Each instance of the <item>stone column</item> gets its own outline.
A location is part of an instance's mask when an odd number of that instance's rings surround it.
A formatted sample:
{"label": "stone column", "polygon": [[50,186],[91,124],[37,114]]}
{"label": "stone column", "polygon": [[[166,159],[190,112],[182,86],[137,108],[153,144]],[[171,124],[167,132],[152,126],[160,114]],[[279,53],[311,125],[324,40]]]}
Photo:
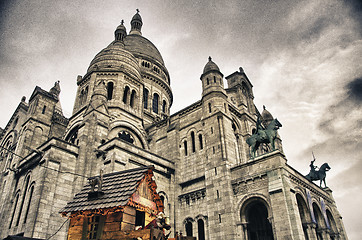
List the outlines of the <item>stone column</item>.
{"label": "stone column", "polygon": [[306,226],[307,232],[307,233],[309,240],[317,240],[317,237],[315,229],[316,229],[316,224],[312,222],[308,223],[303,224]]}

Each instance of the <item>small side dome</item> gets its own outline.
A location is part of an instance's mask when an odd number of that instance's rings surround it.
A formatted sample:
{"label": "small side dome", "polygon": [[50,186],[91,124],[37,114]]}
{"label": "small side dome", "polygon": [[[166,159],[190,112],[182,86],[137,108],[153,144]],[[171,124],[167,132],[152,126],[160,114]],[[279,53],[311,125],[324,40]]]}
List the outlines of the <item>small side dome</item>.
{"label": "small side dome", "polygon": [[123,25],[124,21],[122,20],[120,25],[116,28],[115,33],[115,41],[123,41],[127,34],[125,26]]}
{"label": "small side dome", "polygon": [[210,71],[216,71],[220,72],[220,70],[218,66],[213,62],[210,56],[209,55],[209,60],[205,66],[203,72],[203,74],[205,74]]}
{"label": "small side dome", "polygon": [[263,123],[267,125],[266,126],[274,119],[271,113],[267,110],[266,109],[266,108],[263,104],[263,111],[261,115],[263,120]]}
{"label": "small side dome", "polygon": [[140,10],[136,9],[137,12],[133,17],[131,21],[131,29],[130,34],[133,34],[142,35],[141,30],[143,24],[142,19],[139,13],[139,11]]}

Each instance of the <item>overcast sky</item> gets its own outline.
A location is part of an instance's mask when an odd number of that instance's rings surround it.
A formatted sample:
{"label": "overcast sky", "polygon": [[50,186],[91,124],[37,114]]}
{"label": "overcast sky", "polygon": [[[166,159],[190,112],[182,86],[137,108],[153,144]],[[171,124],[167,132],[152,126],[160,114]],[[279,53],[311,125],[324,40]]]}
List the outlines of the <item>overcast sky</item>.
{"label": "overcast sky", "polygon": [[62,91],[60,97],[64,112],[67,117],[71,115],[76,89],[76,76],[85,74],[90,62],[96,54],[113,40],[115,29],[124,18],[126,28],[130,31],[130,20],[138,7],[143,20],[143,35],[154,43],[161,53],[170,74],[174,100],[171,111],[176,112],[201,98],[200,74],[210,55],[226,77],[242,66],[254,86],[255,103],[261,111],[263,104],[283,124],[280,133],[288,163],[302,173],[307,175],[312,149],[317,159],[316,166],[328,162],[332,169],[327,173],[327,184],[332,190],[350,239],[359,239],[362,234],[362,210],[360,206],[362,198],[362,116],[361,112],[362,94],[362,6],[359,0],[340,1],[336,0],[276,1],[233,0],[223,1],[123,1],[119,0],[95,1],[73,0],[65,1],[35,0],[31,1],[1,0],[0,8],[0,127],[4,128],[23,96],[29,98],[36,85],[48,91],[59,79]]}

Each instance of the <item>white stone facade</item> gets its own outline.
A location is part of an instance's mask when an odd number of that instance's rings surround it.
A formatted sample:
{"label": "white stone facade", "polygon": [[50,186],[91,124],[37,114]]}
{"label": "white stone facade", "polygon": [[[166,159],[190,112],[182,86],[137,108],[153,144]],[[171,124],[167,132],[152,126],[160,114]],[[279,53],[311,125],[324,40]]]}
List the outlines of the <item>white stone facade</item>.
{"label": "white stone facade", "polygon": [[[260,114],[253,102],[252,84],[242,69],[226,77],[228,88],[223,87],[224,77],[217,66],[210,58],[200,78],[203,89],[201,100],[170,116],[169,110],[173,100],[169,75],[162,58],[156,47],[141,34],[142,20],[138,13],[133,17],[131,33],[127,35],[123,24],[117,28],[114,41],[94,58],[86,74],[77,78],[78,89],[72,116],[68,119],[63,116],[58,99],[60,88],[58,82],[49,92],[37,87],[27,103],[23,98],[9,122],[0,135],[0,193],[0,238],[23,233],[25,237],[47,238],[57,231],[66,219],[61,217],[58,212],[81,188],[90,176],[98,175],[101,168],[107,173],[143,166],[154,165],[158,190],[165,202],[165,212],[169,215],[174,230],[203,239],[316,239],[348,239],[330,189],[322,189],[306,180],[302,175],[287,164],[279,136],[276,142],[277,150],[272,151],[265,146],[258,150],[256,158],[251,158],[246,140],[255,131],[257,118]],[[66,225],[51,239],[66,239],[67,227]]]}

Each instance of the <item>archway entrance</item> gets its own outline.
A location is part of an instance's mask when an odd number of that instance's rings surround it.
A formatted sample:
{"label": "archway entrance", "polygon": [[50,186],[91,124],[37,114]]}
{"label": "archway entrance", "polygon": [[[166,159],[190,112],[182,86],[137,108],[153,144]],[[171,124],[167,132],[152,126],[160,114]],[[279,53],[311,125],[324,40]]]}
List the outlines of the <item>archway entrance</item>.
{"label": "archway entrance", "polygon": [[263,203],[258,201],[253,201],[255,202],[250,203],[247,208],[246,211],[247,229],[248,235],[248,240],[274,240],[273,235],[272,228],[270,223],[268,219],[268,212],[266,207]]}

